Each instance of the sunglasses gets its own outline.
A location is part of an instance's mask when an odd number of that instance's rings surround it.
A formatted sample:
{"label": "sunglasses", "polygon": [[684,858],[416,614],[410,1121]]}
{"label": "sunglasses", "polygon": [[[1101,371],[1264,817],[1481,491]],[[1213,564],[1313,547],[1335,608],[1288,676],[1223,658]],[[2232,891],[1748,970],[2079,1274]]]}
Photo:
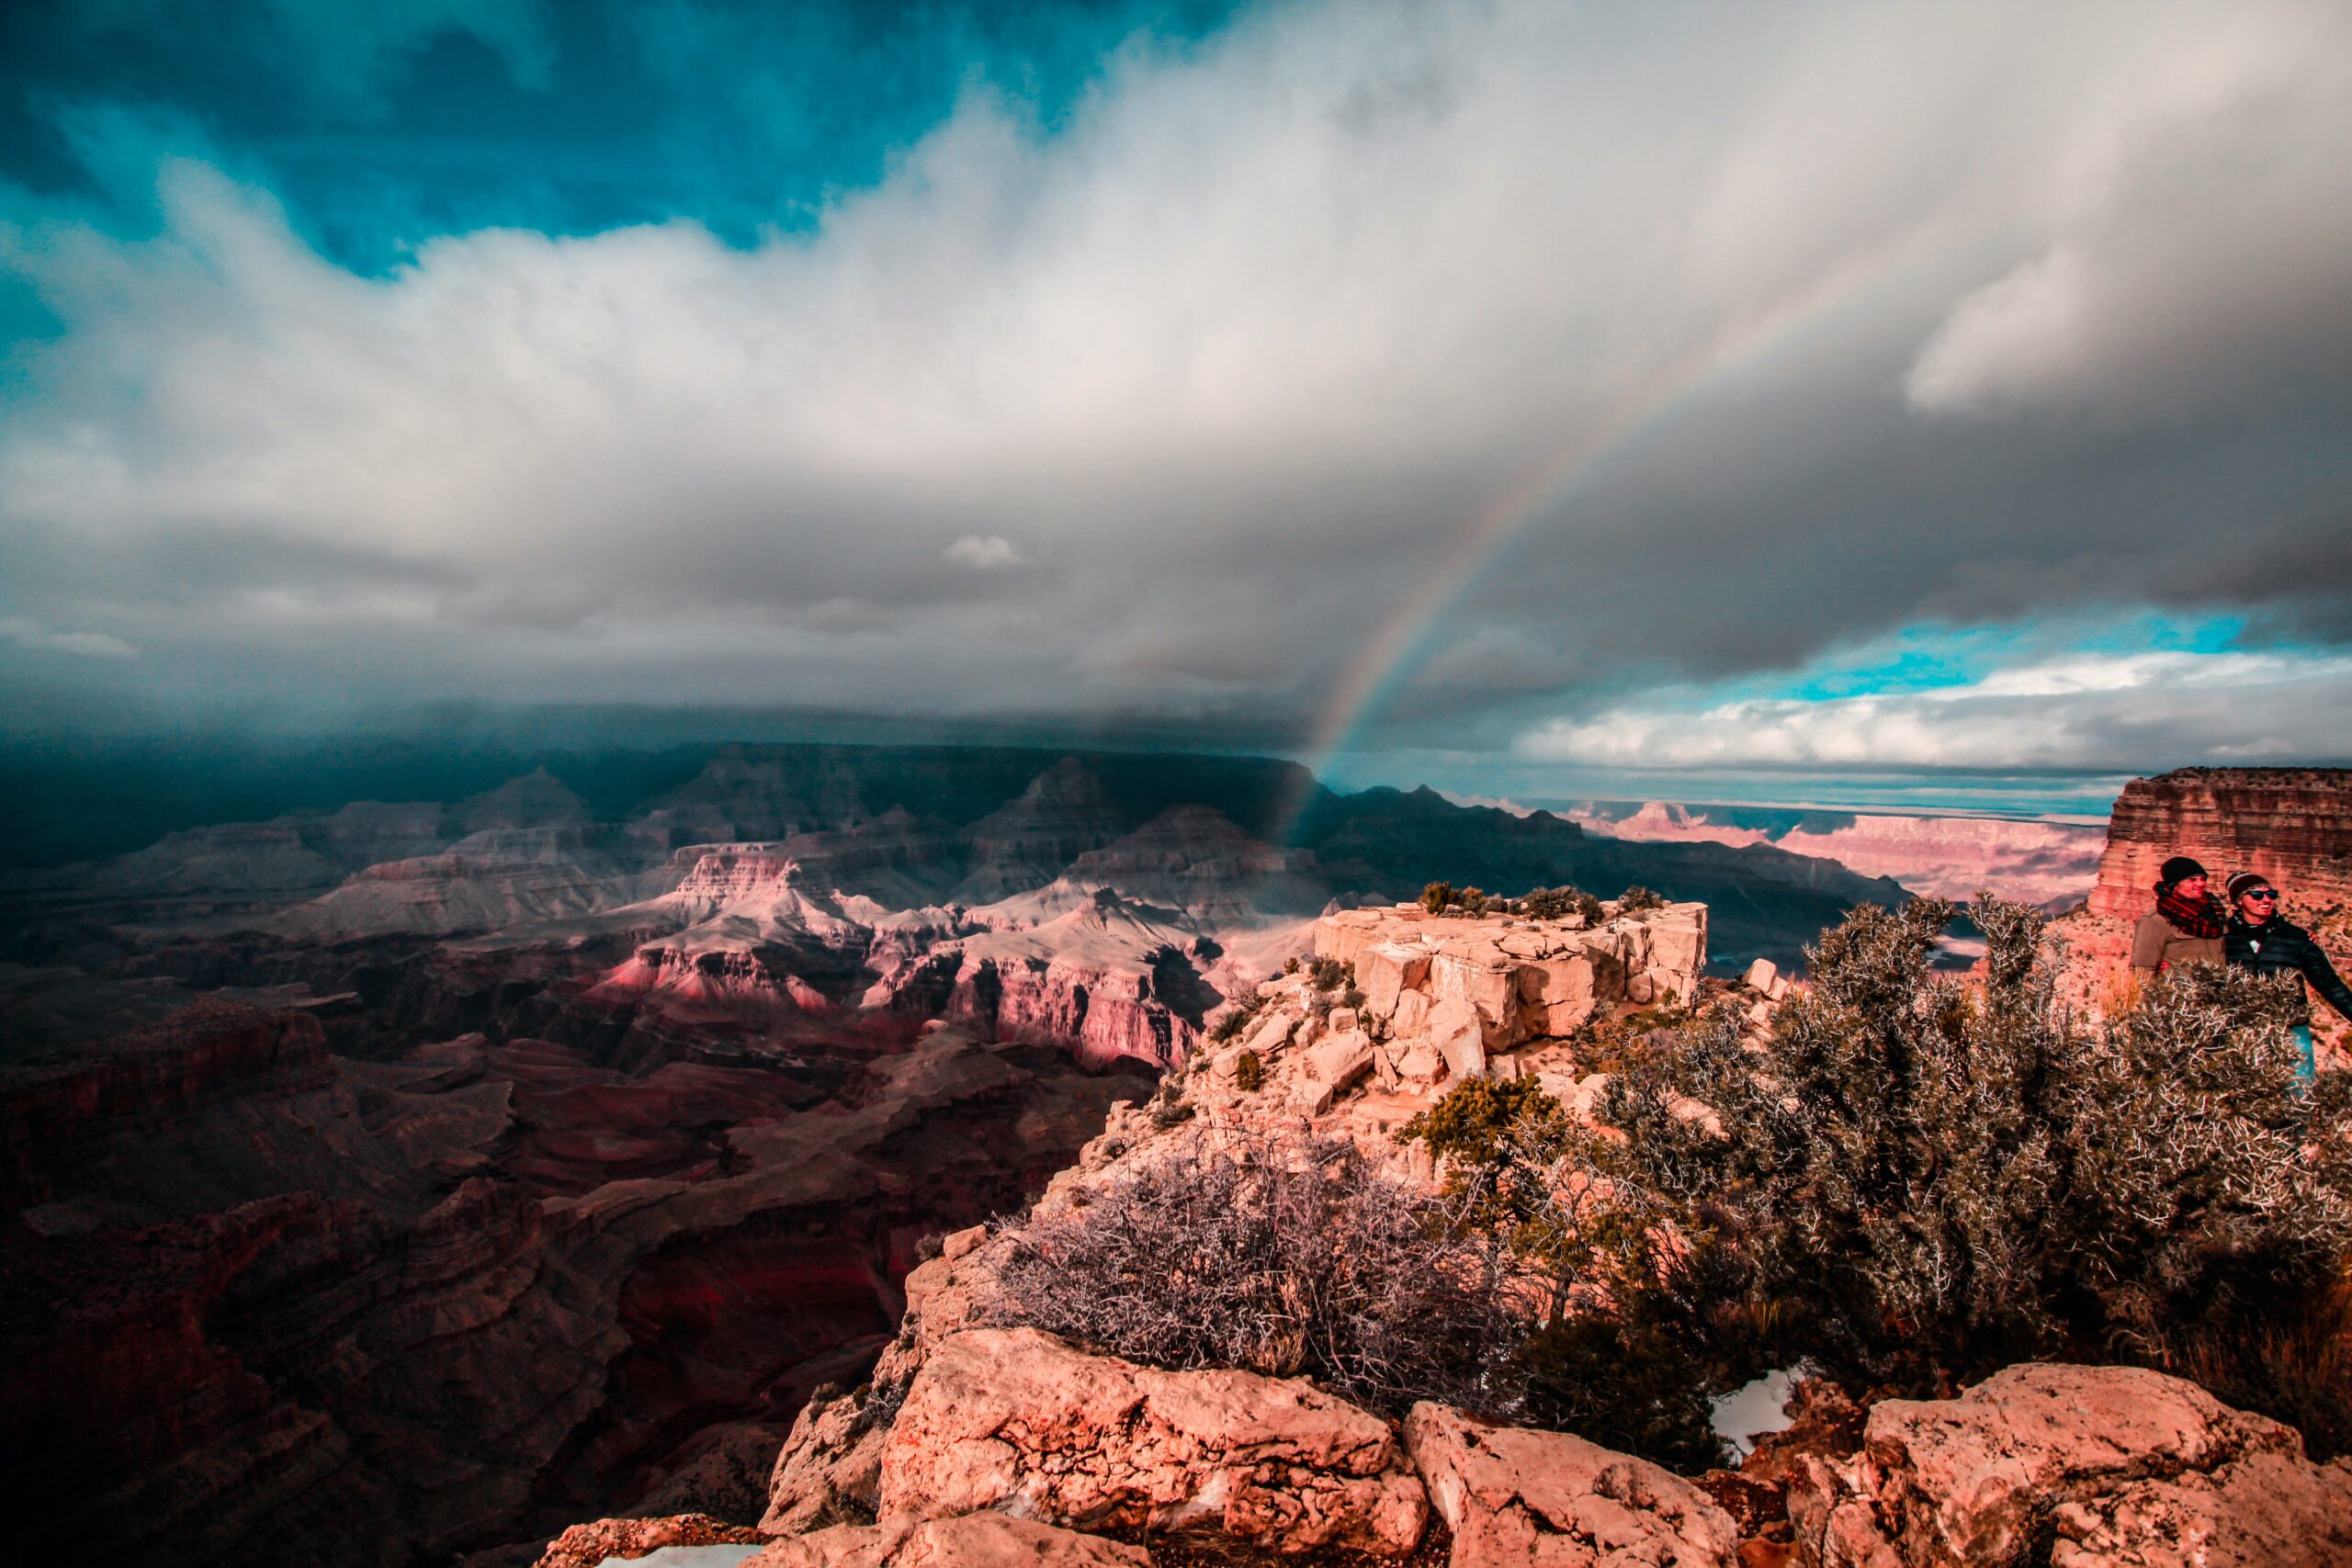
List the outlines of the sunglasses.
{"label": "sunglasses", "polygon": [[2239,895],[2240,898],[2250,901],[2258,901],[2276,902],[2279,896],[2276,890],[2264,888],[2249,890]]}

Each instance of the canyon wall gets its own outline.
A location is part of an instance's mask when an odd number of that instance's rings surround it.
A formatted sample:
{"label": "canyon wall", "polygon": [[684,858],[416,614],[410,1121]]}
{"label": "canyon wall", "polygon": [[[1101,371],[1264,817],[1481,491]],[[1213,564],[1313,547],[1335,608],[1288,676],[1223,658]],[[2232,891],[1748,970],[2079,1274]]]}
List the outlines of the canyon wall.
{"label": "canyon wall", "polygon": [[[2086,908],[2052,923],[2050,934],[2062,957],[2061,987],[2076,1002],[2096,1011],[2120,996],[2134,922],[2154,908],[2154,886],[2163,861],[2174,855],[2189,855],[2210,869],[2216,886],[2236,871],[2254,870],[2271,879],[2282,892],[2281,914],[2312,931],[2341,973],[2352,969],[2352,770],[2192,768],[2131,782],[2116,802],[2096,884]],[[2314,1005],[2323,1042],[2344,1034],[2343,1025],[2324,1006]]]}

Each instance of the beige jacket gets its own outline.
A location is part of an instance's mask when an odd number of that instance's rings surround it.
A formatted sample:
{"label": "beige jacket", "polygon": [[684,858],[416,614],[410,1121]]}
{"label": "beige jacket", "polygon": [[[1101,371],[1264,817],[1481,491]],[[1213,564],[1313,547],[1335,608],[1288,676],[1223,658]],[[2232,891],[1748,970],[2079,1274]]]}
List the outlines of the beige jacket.
{"label": "beige jacket", "polygon": [[2222,938],[2199,939],[2184,935],[2158,912],[2152,912],[2139,919],[2134,931],[2130,963],[2133,970],[2150,974],[2164,966],[2198,963],[2222,964],[2224,957]]}

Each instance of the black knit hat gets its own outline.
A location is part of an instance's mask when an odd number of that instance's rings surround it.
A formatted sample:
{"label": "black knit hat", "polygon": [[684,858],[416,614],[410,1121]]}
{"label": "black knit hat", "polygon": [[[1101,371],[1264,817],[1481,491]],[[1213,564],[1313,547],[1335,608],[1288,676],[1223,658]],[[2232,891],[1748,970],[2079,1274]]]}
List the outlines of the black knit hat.
{"label": "black knit hat", "polygon": [[2249,891],[2271,889],[2273,886],[2268,879],[2258,873],[2245,870],[2230,877],[2226,885],[2227,896],[2233,902]]}
{"label": "black knit hat", "polygon": [[2160,869],[2160,886],[2171,886],[2191,878],[2208,876],[2207,869],[2195,860],[2186,856],[2175,856],[2165,861]]}

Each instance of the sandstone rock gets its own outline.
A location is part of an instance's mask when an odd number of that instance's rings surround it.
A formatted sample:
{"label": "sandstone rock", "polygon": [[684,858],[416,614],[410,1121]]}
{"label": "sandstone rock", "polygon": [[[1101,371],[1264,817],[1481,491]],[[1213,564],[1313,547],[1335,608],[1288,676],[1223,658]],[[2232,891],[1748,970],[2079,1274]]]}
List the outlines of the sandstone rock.
{"label": "sandstone rock", "polygon": [[1433,1006],[1430,997],[1424,991],[1413,990],[1400,994],[1392,1020],[1392,1036],[1401,1040],[1426,1033]]}
{"label": "sandstone rock", "polygon": [[1487,1023],[1476,1009],[1460,996],[1440,1000],[1431,1012],[1427,1037],[1428,1043],[1442,1055],[1451,1075],[1458,1080],[1483,1075],[1487,1067]]}
{"label": "sandstone rock", "polygon": [[609,1558],[636,1559],[665,1547],[757,1543],[762,1538],[757,1531],[698,1514],[652,1518],[608,1518],[570,1527],[537,1559],[537,1568],[596,1568]]}
{"label": "sandstone rock", "polygon": [[1574,1435],[1491,1427],[1439,1404],[1417,1404],[1405,1422],[1405,1440],[1434,1506],[1453,1531],[1452,1568],[1578,1568],[1607,1563],[1611,1568],[1725,1568],[1736,1561],[1738,1535],[1731,1518],[1696,1485],[1643,1460],[1603,1449]]}
{"label": "sandstone rock", "polygon": [[1468,941],[1448,942],[1431,962],[1430,992],[1441,1010],[1449,1002],[1466,1004],[1489,1024],[1510,1029],[1518,1021],[1519,986],[1517,964],[1504,957],[1491,944]]}
{"label": "sandstone rock", "polygon": [[1329,1016],[1329,1027],[1336,1033],[1343,1034],[1356,1030],[1359,1026],[1358,1010],[1351,1008],[1334,1008]]}
{"label": "sandstone rock", "polygon": [[1261,1059],[1288,1043],[1300,1021],[1298,1015],[1278,1008],[1250,1031],[1244,1043],[1248,1048],[1257,1053]]}
{"label": "sandstone rock", "polygon": [[1520,973],[1523,997],[1541,1016],[1530,1021],[1544,1035],[1566,1036],[1589,1021],[1596,1010],[1597,994],[1595,971],[1590,958],[1581,953],[1532,963]]}
{"label": "sandstone rock", "polygon": [[989,1227],[983,1224],[950,1233],[942,1239],[941,1256],[951,1262],[959,1260],[986,1240]]}
{"label": "sandstone rock", "polygon": [[1328,1110],[1335,1099],[1374,1066],[1374,1048],[1370,1037],[1356,1030],[1332,1035],[1303,1055],[1301,1076],[1293,1089],[1293,1101],[1315,1115]]}
{"label": "sandstone rock", "polygon": [[945,1519],[899,1519],[870,1527],[837,1526],[776,1542],[746,1562],[745,1568],[1149,1568],[1150,1557],[1143,1549],[996,1512],[985,1511]]}
{"label": "sandstone rock", "polygon": [[1040,1520],[1077,1526],[1213,1529],[1281,1551],[1337,1545],[1401,1555],[1420,1539],[1427,1504],[1385,1423],[1298,1380],[1273,1380],[1238,1371],[1165,1372],[1081,1352],[1034,1329],[981,1329],[949,1337],[930,1353],[884,1447],[880,1514],[939,1518],[999,1506]]}
{"label": "sandstone rock", "polygon": [[797,1534],[840,1519],[870,1517],[878,1496],[882,1447],[887,1432],[864,1418],[855,1401],[842,1397],[822,1402],[812,1400],[801,1409],[776,1459],[769,1484],[768,1506],[758,1525],[763,1536]]}
{"label": "sandstone rock", "polygon": [[1389,1057],[1394,1071],[1401,1079],[1418,1086],[1433,1084],[1444,1076],[1447,1070],[1446,1057],[1426,1039],[1417,1039],[1391,1051]]}
{"label": "sandstone rock", "polygon": [[1778,975],[1777,966],[1769,960],[1758,957],[1743,975],[1741,983],[1749,989],[1761,993],[1769,990]]}
{"label": "sandstone rock", "polygon": [[1842,1467],[1808,1456],[1790,1489],[1800,1559],[1829,1568],[1900,1563],[1905,1568],[1996,1568],[2018,1560],[2054,1523],[2050,1562],[2064,1568],[2218,1568],[2352,1564],[2352,1466],[2311,1464],[2291,1427],[2223,1405],[2199,1386],[2144,1369],[2035,1364],[2008,1368],[1953,1401],[1885,1401],[1871,1409],[1860,1463]]}
{"label": "sandstone rock", "polygon": [[1366,945],[1358,954],[1356,964],[1357,984],[1365,995],[1365,1010],[1374,1018],[1388,1018],[1395,1013],[1402,993],[1422,989],[1428,982],[1430,955],[1424,948],[1396,942],[1377,942]]}

